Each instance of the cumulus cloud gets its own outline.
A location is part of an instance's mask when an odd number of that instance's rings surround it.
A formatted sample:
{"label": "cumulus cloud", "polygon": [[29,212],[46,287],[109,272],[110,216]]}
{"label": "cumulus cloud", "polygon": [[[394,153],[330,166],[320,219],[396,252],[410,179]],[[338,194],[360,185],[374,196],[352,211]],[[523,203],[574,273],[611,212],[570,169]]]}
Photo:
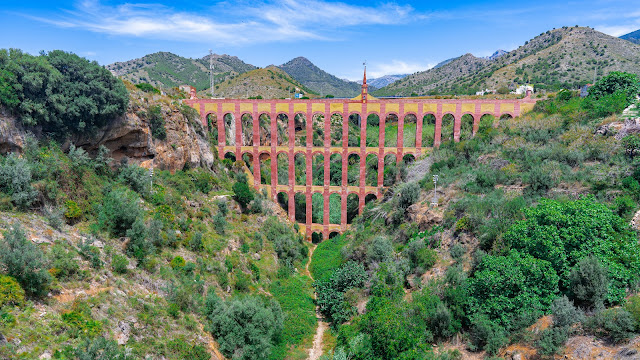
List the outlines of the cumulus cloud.
{"label": "cumulus cloud", "polygon": [[406,74],[411,74],[415,72],[428,70],[429,69],[436,65],[434,64],[428,63],[408,62],[400,60],[393,60],[388,63],[375,63],[370,66],[368,70],[368,74],[372,77],[380,77],[385,75]]}
{"label": "cumulus cloud", "polygon": [[256,3],[238,3],[215,7],[205,14],[178,10],[168,6],[159,4],[141,4],[129,3],[113,6],[103,4],[98,0],[86,0],[79,3],[75,8],[57,16],[41,17],[30,17],[40,21],[67,28],[77,28],[105,34],[169,40],[177,40],[239,45],[249,43],[272,41],[289,41],[305,39],[318,39],[331,40],[329,34],[332,30],[360,25],[388,25],[401,23],[417,16],[411,6],[405,6],[389,3],[376,6],[358,6],[340,2],[279,0]]}

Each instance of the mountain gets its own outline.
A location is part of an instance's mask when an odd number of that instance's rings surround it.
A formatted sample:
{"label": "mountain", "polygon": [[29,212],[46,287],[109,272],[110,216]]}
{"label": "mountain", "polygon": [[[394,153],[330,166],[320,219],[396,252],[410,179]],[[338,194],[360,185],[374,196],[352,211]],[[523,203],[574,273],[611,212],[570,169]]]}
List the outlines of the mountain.
{"label": "mountain", "polygon": [[360,93],[361,85],[355,82],[341,79],[326,72],[319,68],[306,58],[302,57],[297,57],[286,63],[279,66],[278,67],[307,87],[319,94],[324,95],[330,94],[339,97],[352,97],[356,96]]}
{"label": "mountain", "polygon": [[508,53],[507,51],[499,49],[490,56],[486,57],[486,59],[490,60],[494,60]]}
{"label": "mountain", "polygon": [[625,35],[620,36],[620,39],[622,39],[630,41],[636,44],[640,44],[640,30],[636,30],[636,31],[629,33]]}
{"label": "mountain", "polygon": [[481,89],[497,89],[501,87],[514,87],[519,84],[532,83],[537,88],[559,89],[564,88],[576,88],[583,84],[592,82],[596,71],[598,77],[613,71],[625,71],[640,74],[640,45],[632,44],[625,40],[610,36],[587,27],[564,27],[545,32],[528,41],[517,49],[491,60],[476,57],[470,54],[466,54],[440,67],[411,75],[382,89],[373,92],[374,96],[392,95],[407,96],[413,93],[422,94],[446,93],[451,94],[472,94]]}
{"label": "mountain", "polygon": [[[117,62],[106,66],[114,75],[119,76],[134,83],[146,82],[158,87],[170,88],[185,84],[194,86],[199,90],[210,88],[209,71],[209,55],[199,59],[184,58],[169,52],[157,52],[140,58],[122,62]],[[245,63],[235,56],[212,54],[216,84],[229,78],[256,68],[255,66]]]}
{"label": "mountain", "polygon": [[[290,98],[293,92],[297,88],[306,95],[315,94],[315,92],[293,78],[281,69],[273,65],[264,68],[256,69],[230,78],[216,85],[215,97],[239,98],[243,98],[260,96],[264,98]],[[204,90],[200,93],[205,97],[209,95],[208,90]]]}
{"label": "mountain", "polygon": [[377,78],[371,78],[367,80],[367,82],[371,88],[379,89],[403,78],[409,75],[407,74],[400,74],[396,75],[387,75]]}

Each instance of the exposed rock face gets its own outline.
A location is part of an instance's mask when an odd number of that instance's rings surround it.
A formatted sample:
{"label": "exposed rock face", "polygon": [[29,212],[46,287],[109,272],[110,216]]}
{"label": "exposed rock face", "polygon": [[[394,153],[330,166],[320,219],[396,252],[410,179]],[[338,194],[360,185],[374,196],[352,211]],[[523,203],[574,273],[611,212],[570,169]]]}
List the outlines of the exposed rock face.
{"label": "exposed rock face", "polygon": [[[167,135],[165,140],[153,139],[148,121],[131,111],[113,121],[93,135],[74,136],[67,145],[73,143],[91,153],[97,152],[99,146],[103,145],[111,151],[111,155],[117,162],[126,157],[130,162],[139,164],[144,167],[150,167],[152,161],[155,168],[173,171],[183,169],[187,163],[190,167],[212,167],[214,157],[208,142],[207,136],[201,126],[197,121],[191,123],[177,110],[164,105],[162,109]],[[0,153],[18,151],[22,150],[27,132],[20,124],[18,120],[4,114],[0,114]]]}

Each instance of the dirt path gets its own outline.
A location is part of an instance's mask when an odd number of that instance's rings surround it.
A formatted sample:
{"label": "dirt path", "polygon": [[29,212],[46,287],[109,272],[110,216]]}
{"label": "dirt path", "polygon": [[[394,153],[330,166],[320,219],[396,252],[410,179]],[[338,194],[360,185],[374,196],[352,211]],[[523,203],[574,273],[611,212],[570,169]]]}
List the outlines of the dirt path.
{"label": "dirt path", "polygon": [[[323,321],[322,315],[320,314],[317,305],[316,308],[316,316],[318,320],[318,325],[316,333],[314,337],[313,346],[309,352],[308,360],[315,360],[319,359],[322,354],[323,342],[323,337],[324,333],[328,328],[328,323]],[[309,259],[305,267],[306,274],[313,280],[314,280],[309,270],[309,266],[311,262],[312,255],[318,245],[314,245],[310,250]],[[314,299],[316,295],[314,292]]]}

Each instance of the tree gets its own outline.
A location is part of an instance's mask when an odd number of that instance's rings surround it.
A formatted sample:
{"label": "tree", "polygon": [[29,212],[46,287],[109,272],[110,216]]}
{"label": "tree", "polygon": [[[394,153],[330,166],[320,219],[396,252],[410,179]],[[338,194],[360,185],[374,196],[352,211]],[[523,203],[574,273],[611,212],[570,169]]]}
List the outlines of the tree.
{"label": "tree", "polygon": [[631,161],[640,151],[640,136],[637,134],[626,135],[622,140],[622,145],[625,150],[625,153]]}
{"label": "tree", "polygon": [[4,161],[0,163],[0,190],[11,196],[12,202],[20,208],[25,209],[29,207],[36,198],[37,192],[31,185],[32,176],[31,171],[31,167],[26,160],[12,153]]}
{"label": "tree", "polygon": [[15,225],[12,229],[4,233],[4,241],[0,241],[0,264],[3,266],[6,273],[18,281],[27,294],[38,297],[45,295],[48,291],[52,279],[50,274],[46,270],[47,260],[44,253],[34,244],[27,239],[20,225]]}
{"label": "tree", "polygon": [[607,269],[603,267],[599,260],[594,257],[588,257],[580,260],[571,271],[569,278],[569,290],[570,294],[576,303],[583,306],[601,308],[606,297],[608,285]]}
{"label": "tree", "polygon": [[627,105],[634,101],[636,97],[640,92],[640,83],[637,74],[625,73],[627,72],[614,71],[597,81],[589,90],[589,96],[597,100],[608,95],[611,95],[619,91],[624,93]]}
{"label": "tree", "polygon": [[234,196],[236,200],[241,206],[244,210],[247,206],[254,198],[254,194],[247,182],[246,176],[239,176],[239,179],[235,182],[233,186]]}

